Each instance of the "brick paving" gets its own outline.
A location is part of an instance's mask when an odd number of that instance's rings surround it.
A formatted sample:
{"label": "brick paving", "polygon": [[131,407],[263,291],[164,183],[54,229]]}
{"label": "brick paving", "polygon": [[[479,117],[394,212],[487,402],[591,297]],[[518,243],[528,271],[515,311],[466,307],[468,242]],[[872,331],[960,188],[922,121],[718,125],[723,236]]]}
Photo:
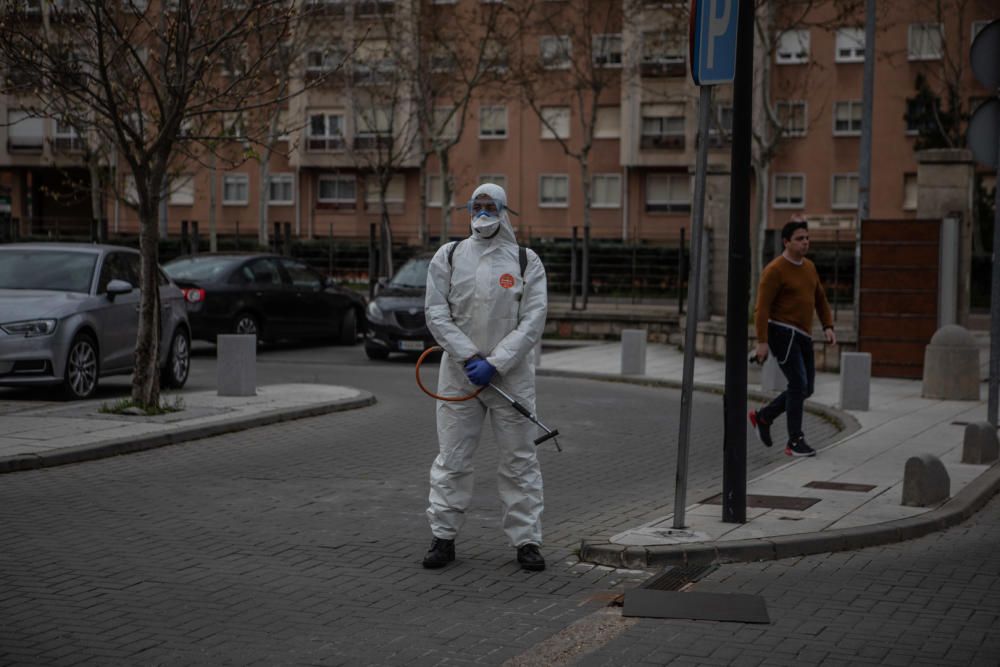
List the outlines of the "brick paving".
{"label": "brick paving", "polygon": [[[541,455],[546,484],[545,548],[550,568],[541,574],[519,571],[500,528],[493,447],[487,434],[478,455],[477,492],[458,546],[460,562],[439,572],[418,567],[430,538],[424,515],[428,468],[436,450],[432,403],[415,392],[409,364],[329,364],[309,350],[285,364],[264,360],[260,381],[321,381],[355,386],[375,393],[380,403],[370,408],[292,422],[112,459],[0,477],[0,664],[323,664],[503,664],[604,607],[609,597],[648,575],[578,563],[573,553],[582,537],[609,535],[669,513],[672,504],[678,391],[554,378],[539,379],[539,409],[544,422],[561,430],[564,453],[543,447]],[[596,664],[661,664],[673,654],[708,664],[754,664],[754,656],[793,663],[849,655],[861,660],[893,660],[895,642],[918,626],[905,615],[934,613],[942,629],[924,635],[920,651],[945,661],[962,659],[972,641],[947,641],[974,627],[985,633],[997,629],[997,559],[948,568],[943,541],[940,563],[928,572],[959,577],[940,582],[936,595],[922,594],[919,553],[910,577],[893,578],[888,564],[869,572],[878,586],[911,591],[899,601],[879,588],[855,590],[850,563],[870,562],[869,551],[903,559],[907,546],[758,565],[726,566],[698,584],[699,590],[761,592],[763,582],[774,581],[778,592],[769,600],[774,627],[642,621],[582,660]],[[695,400],[689,499],[713,495],[721,485],[721,398],[699,394]],[[896,636],[865,643],[867,616],[900,613]],[[961,617],[935,604],[982,588],[981,607]],[[751,443],[750,476],[784,463],[784,456]],[[806,429],[817,446],[834,434],[831,425],[811,417]],[[981,643],[970,659],[982,654],[996,658],[996,644]]]}

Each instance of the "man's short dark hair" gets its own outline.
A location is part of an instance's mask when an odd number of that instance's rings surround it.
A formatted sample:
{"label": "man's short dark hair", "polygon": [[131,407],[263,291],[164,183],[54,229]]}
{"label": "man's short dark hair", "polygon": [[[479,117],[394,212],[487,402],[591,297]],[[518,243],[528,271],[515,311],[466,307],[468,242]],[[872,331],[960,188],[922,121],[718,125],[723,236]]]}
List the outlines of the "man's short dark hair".
{"label": "man's short dark hair", "polygon": [[796,230],[801,229],[808,230],[807,222],[804,220],[792,220],[784,225],[781,232],[781,237],[783,241],[791,241],[792,237]]}

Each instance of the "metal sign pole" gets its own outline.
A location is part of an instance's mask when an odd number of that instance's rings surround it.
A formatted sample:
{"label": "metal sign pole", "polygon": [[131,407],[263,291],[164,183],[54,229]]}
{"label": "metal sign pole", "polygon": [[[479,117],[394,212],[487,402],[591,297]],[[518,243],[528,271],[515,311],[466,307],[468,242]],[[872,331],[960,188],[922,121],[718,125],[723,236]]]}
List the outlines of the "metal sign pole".
{"label": "metal sign pole", "polygon": [[702,86],[700,90],[698,135],[699,139],[695,175],[694,214],[692,219],[690,273],[687,289],[688,293],[688,310],[685,328],[684,357],[675,491],[673,528],[680,529],[685,527],[686,498],[690,426],[692,407],[693,376],[694,370],[696,330],[698,318],[698,295],[700,288],[702,231],[704,212],[705,186],[707,163],[708,131],[712,92],[711,86]]}
{"label": "metal sign pole", "polygon": [[[1000,131],[998,131],[997,163],[997,178],[995,187],[992,270],[991,293],[990,359],[989,364],[989,385],[987,409],[987,422],[998,428],[998,403],[1000,403],[1000,260],[1000,212]],[[998,113],[997,124],[1000,129],[1000,113]]]}

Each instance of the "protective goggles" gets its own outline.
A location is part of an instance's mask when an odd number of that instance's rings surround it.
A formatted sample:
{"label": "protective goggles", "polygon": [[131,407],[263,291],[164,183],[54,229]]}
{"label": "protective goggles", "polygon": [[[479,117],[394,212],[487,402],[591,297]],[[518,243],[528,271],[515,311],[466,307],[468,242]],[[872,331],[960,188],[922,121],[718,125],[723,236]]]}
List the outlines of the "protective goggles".
{"label": "protective goggles", "polygon": [[483,213],[489,216],[494,217],[498,216],[504,211],[505,207],[503,203],[492,199],[478,198],[467,202],[467,208],[471,216],[475,217]]}

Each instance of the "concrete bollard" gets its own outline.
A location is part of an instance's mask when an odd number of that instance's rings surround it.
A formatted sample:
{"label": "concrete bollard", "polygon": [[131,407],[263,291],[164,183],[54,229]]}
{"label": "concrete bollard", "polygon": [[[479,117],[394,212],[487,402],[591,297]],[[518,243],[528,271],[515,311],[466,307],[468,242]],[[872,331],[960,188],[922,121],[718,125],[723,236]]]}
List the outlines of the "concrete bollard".
{"label": "concrete bollard", "polygon": [[241,335],[218,335],[217,340],[217,384],[219,396],[256,396],[256,357],[257,339],[256,335]]}
{"label": "concrete bollard", "polygon": [[646,356],[647,332],[643,330],[626,329],[621,331],[621,374],[626,375],[644,375],[646,371]]}
{"label": "concrete bollard", "polygon": [[869,410],[870,398],[871,370],[871,353],[842,352],[840,366],[840,405],[842,409],[865,411]]}
{"label": "concrete bollard", "polygon": [[1000,444],[998,440],[997,429],[989,422],[969,423],[965,428],[961,463],[969,464],[989,464],[1000,458]]}
{"label": "concrete bollard", "polygon": [[926,398],[949,400],[978,400],[980,392],[979,381],[979,351],[975,339],[970,332],[963,327],[951,324],[940,328],[934,335],[925,349],[922,396]]}
{"label": "concrete bollard", "polygon": [[943,464],[938,457],[928,454],[914,456],[907,460],[904,470],[902,505],[916,507],[924,507],[942,502],[950,497],[950,478]]}
{"label": "concrete bollard", "polygon": [[772,392],[781,392],[785,390],[787,386],[787,380],[773,354],[769,354],[761,369],[760,384],[762,390]]}

